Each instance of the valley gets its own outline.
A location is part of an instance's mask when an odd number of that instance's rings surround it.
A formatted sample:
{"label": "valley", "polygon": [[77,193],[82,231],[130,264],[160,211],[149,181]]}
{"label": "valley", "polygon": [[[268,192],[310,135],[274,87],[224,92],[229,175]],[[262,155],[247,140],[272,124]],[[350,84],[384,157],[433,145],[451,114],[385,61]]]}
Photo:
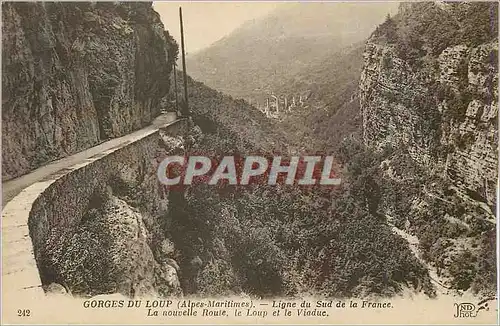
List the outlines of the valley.
{"label": "valley", "polygon": [[[129,298],[215,298],[233,297],[261,299],[316,297],[322,300],[361,298],[367,309],[380,308],[373,300],[410,295],[430,297],[470,295],[482,299],[496,293],[496,202],[498,122],[497,3],[432,3],[329,4],[285,5],[259,19],[247,22],[225,37],[188,58],[186,81],[177,69],[174,89],[173,73],[179,54],[178,45],[149,3],[11,4],[4,5],[3,67],[2,132],[3,209],[2,215],[9,265],[3,276],[29,275],[29,281],[10,282],[11,292],[32,290],[83,298],[120,294]],[[332,156],[331,168],[342,181],[332,185],[253,182],[242,184],[192,182],[175,189],[157,179],[162,160],[172,156],[184,157],[205,156],[217,163],[223,157]],[[297,307],[299,316],[321,316],[325,310],[303,311]],[[244,312],[259,319],[267,312],[248,307]],[[183,85],[187,84],[188,108],[185,104]],[[181,118],[176,112],[175,99],[183,110]],[[207,309],[206,315],[223,313]]]}

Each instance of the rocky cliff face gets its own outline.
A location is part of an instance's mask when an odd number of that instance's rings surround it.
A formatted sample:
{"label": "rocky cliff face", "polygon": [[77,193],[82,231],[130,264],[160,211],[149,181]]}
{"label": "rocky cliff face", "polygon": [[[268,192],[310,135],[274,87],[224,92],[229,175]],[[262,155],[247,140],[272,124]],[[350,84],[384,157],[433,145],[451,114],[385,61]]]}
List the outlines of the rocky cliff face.
{"label": "rocky cliff face", "polygon": [[46,162],[62,157],[92,146],[107,139],[120,136],[147,125],[160,111],[159,102],[169,89],[169,75],[177,47],[175,43],[164,29],[159,17],[149,3],[7,3],[3,5],[2,80],[2,176],[4,180],[24,174]]}
{"label": "rocky cliff face", "polygon": [[[400,224],[424,237],[428,236],[430,231],[423,231],[422,217],[416,217],[429,206],[442,207],[450,204],[462,207],[460,211],[451,211],[445,208],[440,212],[434,211],[434,220],[442,218],[447,230],[451,227],[464,230],[455,234],[438,231],[427,239],[430,246],[438,242],[452,239],[454,246],[447,242],[430,260],[450,267],[450,252],[442,248],[468,248],[464,243],[479,235],[483,236],[494,224],[477,229],[473,224],[478,221],[495,221],[494,208],[496,202],[498,123],[498,45],[496,27],[498,23],[496,3],[466,4],[407,3],[402,5],[397,16],[390,18],[375,31],[367,42],[360,84],[360,98],[363,120],[363,138],[366,145],[373,148],[386,150],[385,175],[402,186],[405,180],[413,180],[418,190],[407,198],[412,207],[401,213],[389,208],[385,212],[406,223]],[[398,150],[410,158],[421,172],[418,176],[415,169],[401,168],[401,161],[391,154]],[[430,197],[437,200],[430,202]]]}
{"label": "rocky cliff face", "polygon": [[[364,55],[365,63],[360,82],[361,102],[363,112],[364,142],[371,146],[382,147],[386,144],[395,144],[407,147],[412,158],[416,161],[440,172],[452,181],[462,193],[491,205],[495,202],[497,171],[497,151],[498,131],[496,126],[498,109],[497,77],[498,65],[497,61],[498,45],[496,38],[475,44],[454,44],[447,47],[436,56],[425,54],[416,65],[398,55],[398,44],[382,41],[380,36],[375,35],[368,41]],[[404,7],[407,12],[411,10],[423,10],[417,6]],[[442,7],[441,11],[448,12],[447,7]],[[404,23],[403,17],[399,25]]]}

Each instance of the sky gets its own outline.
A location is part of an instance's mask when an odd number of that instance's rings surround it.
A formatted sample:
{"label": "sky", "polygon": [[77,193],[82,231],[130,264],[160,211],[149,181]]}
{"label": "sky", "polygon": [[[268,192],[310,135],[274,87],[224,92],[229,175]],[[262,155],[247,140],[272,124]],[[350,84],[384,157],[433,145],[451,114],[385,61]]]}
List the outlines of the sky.
{"label": "sky", "polygon": [[153,8],[158,12],[165,27],[176,40],[180,43],[179,7],[182,6],[185,43],[187,55],[192,54],[206,47],[227,35],[246,21],[264,16],[281,4],[278,2],[169,2],[158,1],[153,3]]}

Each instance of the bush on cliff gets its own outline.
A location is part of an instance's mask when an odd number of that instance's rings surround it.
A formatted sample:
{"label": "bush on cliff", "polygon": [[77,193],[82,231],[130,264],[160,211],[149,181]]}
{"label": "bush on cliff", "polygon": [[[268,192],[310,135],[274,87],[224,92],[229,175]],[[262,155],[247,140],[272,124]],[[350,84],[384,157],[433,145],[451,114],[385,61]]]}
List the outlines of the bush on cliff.
{"label": "bush on cliff", "polygon": [[[203,263],[199,272],[184,274],[183,281],[192,292],[216,295],[230,291],[234,293],[244,292],[258,296],[299,295],[307,291],[330,297],[341,297],[375,295],[393,295],[408,286],[432,294],[427,272],[409,250],[404,240],[393,234],[378,213],[380,189],[377,179],[377,156],[363,150],[363,146],[355,143],[342,148],[342,152],[350,156],[344,186],[336,191],[322,191],[293,187],[258,185],[246,187],[219,188],[205,185],[188,187],[184,200],[177,194],[171,194],[171,203],[176,203],[169,217],[174,221],[169,232],[178,235],[174,240],[183,257],[185,269],[194,257],[199,257]],[[238,141],[233,134],[209,123],[211,131],[198,146],[198,150],[216,154],[221,147],[237,152]],[[209,270],[217,272],[218,278],[205,279]],[[184,204],[178,205],[180,199]]]}

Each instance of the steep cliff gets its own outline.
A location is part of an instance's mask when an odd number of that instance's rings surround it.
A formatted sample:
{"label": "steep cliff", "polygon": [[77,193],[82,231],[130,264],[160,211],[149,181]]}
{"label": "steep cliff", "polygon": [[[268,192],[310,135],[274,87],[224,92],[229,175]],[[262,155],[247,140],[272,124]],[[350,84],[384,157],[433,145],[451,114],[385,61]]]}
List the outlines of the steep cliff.
{"label": "steep cliff", "polygon": [[[395,219],[397,225],[417,234],[425,243],[421,246],[428,259],[439,268],[443,267],[451,273],[458,256],[472,254],[467,268],[472,272],[468,280],[459,280],[452,275],[449,284],[453,287],[464,290],[483,276],[484,263],[495,253],[489,243],[494,240],[494,207],[496,202],[498,123],[498,78],[497,3],[405,3],[400,6],[399,13],[377,28],[368,41],[364,55],[364,65],[360,82],[360,101],[363,119],[363,140],[368,147],[385,151],[383,166],[387,180],[396,195],[387,200],[384,213]],[[397,193],[400,187],[406,194]]]}
{"label": "steep cliff", "polygon": [[175,42],[165,31],[158,15],[151,7],[151,3],[4,3],[2,14],[3,29],[2,56],[2,176],[4,180],[24,174],[46,162],[62,157],[92,146],[107,139],[120,136],[147,125],[160,111],[159,102],[169,89],[169,75],[177,48]]}

